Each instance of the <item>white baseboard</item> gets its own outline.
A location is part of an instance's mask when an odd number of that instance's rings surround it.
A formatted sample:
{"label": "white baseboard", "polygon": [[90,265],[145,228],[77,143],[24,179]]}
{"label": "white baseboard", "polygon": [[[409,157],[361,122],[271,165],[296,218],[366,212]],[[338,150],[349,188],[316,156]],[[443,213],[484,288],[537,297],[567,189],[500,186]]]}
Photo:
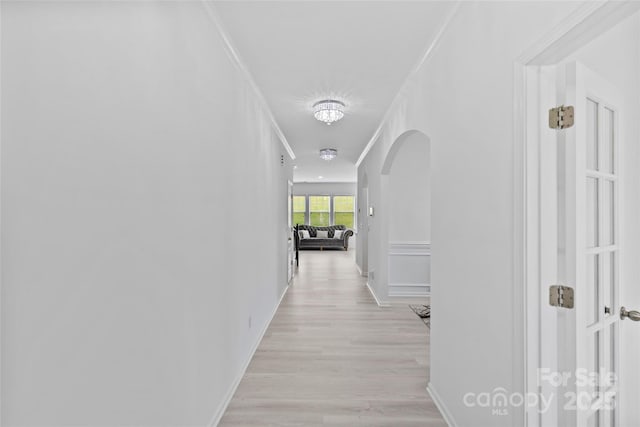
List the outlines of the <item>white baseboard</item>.
{"label": "white baseboard", "polygon": [[379,299],[374,291],[371,287],[368,281],[366,284],[366,285],[374,299],[379,307],[390,307],[390,304],[383,302],[380,300]]}
{"label": "white baseboard", "polygon": [[360,276],[367,277],[368,275],[367,273],[363,273],[363,272],[359,265],[356,262],[356,267],[360,275]]}
{"label": "white baseboard", "polygon": [[389,297],[429,297],[431,292],[431,285],[427,283],[410,283],[406,284],[402,283],[389,283]]}
{"label": "white baseboard", "polygon": [[434,388],[432,383],[430,381],[426,389],[436,406],[440,412],[443,418],[449,427],[458,427],[455,421],[447,407],[437,392]]}
{"label": "white baseboard", "polygon": [[389,297],[386,301],[389,306],[396,306],[417,305],[430,305],[430,297],[401,297]]}
{"label": "white baseboard", "polygon": [[222,418],[238,387],[241,381],[244,376],[249,365],[266,332],[272,321],[281,303],[289,288],[288,285],[283,292],[267,323],[259,335],[258,339],[254,344],[250,352],[249,356],[246,360],[240,372],[232,384],[228,391],[222,404],[220,405],[208,426],[211,427],[216,427]]}

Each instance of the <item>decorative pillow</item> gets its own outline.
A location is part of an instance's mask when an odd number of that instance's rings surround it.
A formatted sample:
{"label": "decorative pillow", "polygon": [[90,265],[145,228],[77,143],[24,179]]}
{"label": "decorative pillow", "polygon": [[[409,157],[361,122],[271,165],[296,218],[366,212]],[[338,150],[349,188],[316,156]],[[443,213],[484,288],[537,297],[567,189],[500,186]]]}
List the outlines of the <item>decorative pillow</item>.
{"label": "decorative pillow", "polygon": [[328,239],[328,231],[326,230],[317,230],[317,232],[316,233],[318,238]]}
{"label": "decorative pillow", "polygon": [[300,238],[303,239],[309,239],[311,237],[309,231],[307,230],[299,230]]}
{"label": "decorative pillow", "polygon": [[342,236],[344,231],[342,230],[335,230],[334,233],[334,238],[337,239],[342,239]]}

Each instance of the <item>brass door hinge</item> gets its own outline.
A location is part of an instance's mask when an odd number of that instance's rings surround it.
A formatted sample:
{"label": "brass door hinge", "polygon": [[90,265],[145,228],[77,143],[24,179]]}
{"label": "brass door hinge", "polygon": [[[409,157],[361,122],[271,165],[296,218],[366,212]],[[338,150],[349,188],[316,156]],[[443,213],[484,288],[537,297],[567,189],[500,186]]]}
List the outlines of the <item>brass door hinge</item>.
{"label": "brass door hinge", "polygon": [[549,302],[551,306],[566,308],[571,309],[574,307],[574,292],[573,288],[567,286],[559,285],[550,286],[549,298]]}
{"label": "brass door hinge", "polygon": [[552,129],[565,129],[573,126],[574,122],[574,106],[560,106],[549,110],[549,127]]}

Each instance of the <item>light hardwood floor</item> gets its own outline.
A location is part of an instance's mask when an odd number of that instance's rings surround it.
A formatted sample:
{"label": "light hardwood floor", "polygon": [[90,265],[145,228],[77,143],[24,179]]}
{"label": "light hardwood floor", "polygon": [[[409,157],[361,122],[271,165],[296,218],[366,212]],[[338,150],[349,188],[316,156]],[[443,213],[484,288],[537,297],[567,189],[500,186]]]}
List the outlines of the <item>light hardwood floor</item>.
{"label": "light hardwood floor", "polygon": [[365,278],[360,277],[355,267],[353,251],[303,251],[299,270],[252,360],[228,408],[219,425],[224,427],[241,426],[447,426],[427,392],[429,330],[407,305],[379,309],[365,285]]}

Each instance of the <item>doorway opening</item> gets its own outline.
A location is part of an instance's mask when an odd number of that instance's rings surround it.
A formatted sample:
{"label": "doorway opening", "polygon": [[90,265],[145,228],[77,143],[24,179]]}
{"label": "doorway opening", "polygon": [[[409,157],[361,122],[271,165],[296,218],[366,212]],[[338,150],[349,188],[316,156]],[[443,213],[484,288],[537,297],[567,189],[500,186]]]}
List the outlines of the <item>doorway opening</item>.
{"label": "doorway opening", "polygon": [[368,244],[369,220],[368,210],[370,205],[369,202],[369,182],[367,173],[365,172],[360,182],[360,189],[358,192],[357,209],[358,213],[357,220],[357,225],[358,229],[357,234],[358,247],[356,253],[356,265],[361,276],[368,276],[369,267]]}
{"label": "doorway opening", "polygon": [[399,135],[387,149],[379,169],[364,171],[358,184],[359,221],[357,262],[361,275],[367,276],[367,285],[378,306],[388,306],[393,303],[430,304],[431,281],[431,142],[426,134],[418,130],[410,130]]}
{"label": "doorway opening", "polygon": [[390,302],[407,300],[412,303],[428,305],[431,289],[431,181],[430,140],[425,134],[417,130],[410,130],[400,135],[389,148],[381,169],[381,194],[382,216],[381,239],[385,251],[383,255],[387,262],[380,263],[386,282],[385,299]]}

